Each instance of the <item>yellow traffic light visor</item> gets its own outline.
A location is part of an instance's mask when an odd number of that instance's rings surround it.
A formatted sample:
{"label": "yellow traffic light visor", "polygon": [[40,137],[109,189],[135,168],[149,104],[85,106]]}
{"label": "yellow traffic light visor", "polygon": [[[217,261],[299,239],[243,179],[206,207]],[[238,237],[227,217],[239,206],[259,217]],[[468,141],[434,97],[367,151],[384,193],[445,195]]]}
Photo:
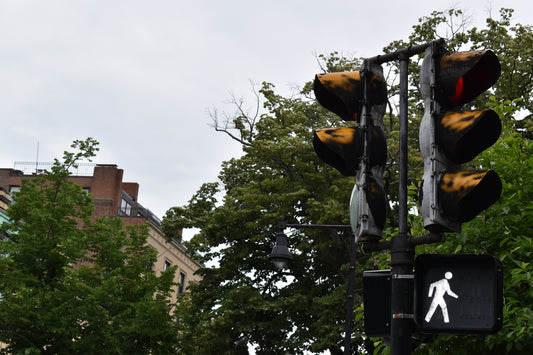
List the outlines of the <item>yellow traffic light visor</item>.
{"label": "yellow traffic light visor", "polygon": [[[363,155],[363,151],[364,137],[362,131],[359,127],[344,127],[328,129],[318,130],[314,132],[313,144],[315,152],[323,161],[337,169],[343,176],[355,176],[359,167],[360,161]],[[369,126],[370,132],[368,143],[368,157],[370,168],[379,165],[385,165],[387,157],[387,144],[385,135],[382,129],[377,126]]]}
{"label": "yellow traffic light visor", "polygon": [[489,207],[499,199],[502,189],[502,183],[497,173],[491,170],[485,171],[468,171],[448,172],[443,174],[439,185],[438,194],[439,206],[450,221],[460,223],[467,222],[471,220],[478,214]]}
{"label": "yellow traffic light visor", "polygon": [[337,169],[343,176],[355,176],[358,168],[360,160],[363,154],[363,136],[360,129],[353,127],[336,128],[319,130],[314,132],[313,143],[314,149],[316,153],[323,161]]}
{"label": "yellow traffic light visor", "polygon": [[[322,74],[316,74],[314,82],[314,90],[317,101],[325,108],[333,112],[346,121],[355,121],[359,119],[362,110],[363,88],[360,71],[344,72]],[[373,105],[385,103],[387,99],[387,88],[384,79],[374,73],[370,73],[368,93],[369,104]]]}
{"label": "yellow traffic light visor", "polygon": [[461,164],[470,161],[487,148],[496,142],[500,135],[502,128],[501,121],[497,113],[492,110],[479,110],[477,111],[453,112],[446,112],[439,122],[436,126],[436,136],[437,144],[440,146],[447,158],[457,164]]}

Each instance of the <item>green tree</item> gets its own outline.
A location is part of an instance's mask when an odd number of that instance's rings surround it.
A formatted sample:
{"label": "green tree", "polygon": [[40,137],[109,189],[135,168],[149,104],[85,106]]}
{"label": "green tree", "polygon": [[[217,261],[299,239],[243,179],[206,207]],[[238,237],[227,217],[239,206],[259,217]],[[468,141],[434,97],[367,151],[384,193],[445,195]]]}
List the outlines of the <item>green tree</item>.
{"label": "green tree", "polygon": [[69,169],[75,167],[80,159],[91,159],[97,150],[98,142],[89,138],[83,141],[76,140],[72,146],[77,152],[65,152],[62,163],[56,159],[51,170],[35,178],[23,180],[20,191],[14,195],[15,203],[11,205],[7,212],[11,222],[3,226],[13,240],[0,243],[2,256],[0,260],[0,287],[2,294],[0,305],[0,340],[8,345],[0,351],[8,353],[79,354],[96,353],[123,354],[169,353],[176,350],[176,330],[168,295],[173,284],[173,269],[158,276],[149,268],[156,256],[155,251],[146,244],[148,233],[148,225],[125,227],[120,219],[101,218],[95,221],[92,217],[94,207],[91,196],[82,190],[80,186],[68,181]]}
{"label": "green tree", "polygon": [[[347,223],[347,207],[342,204],[348,198],[354,183],[353,179],[343,177],[327,168],[317,158],[310,144],[313,129],[339,119],[332,116],[325,117],[316,103],[303,97],[285,98],[275,94],[273,86],[265,83],[259,92],[264,99],[265,112],[255,122],[253,117],[235,117],[236,137],[245,137],[243,157],[225,162],[220,175],[220,183],[225,193],[223,204],[215,200],[221,186],[216,184],[205,184],[185,207],[174,208],[168,211],[163,225],[167,232],[183,227],[200,227],[200,232],[188,245],[193,249],[203,254],[203,261],[217,260],[217,267],[200,270],[204,280],[191,288],[191,299],[179,303],[182,344],[190,346],[189,352],[215,353],[247,353],[248,342],[258,346],[257,353],[300,353],[305,350],[320,351],[330,349],[334,354],[342,341],[345,291],[343,287],[346,274],[342,267],[348,260],[349,237],[341,232],[315,231],[307,234],[295,233],[290,238],[291,246],[297,246],[298,252],[289,272],[276,271],[266,256],[272,248],[273,236],[277,222],[285,218],[288,222]],[[345,197],[342,202],[337,199],[339,193]],[[249,130],[253,121],[255,130]]]}
{"label": "green tree", "polygon": [[[312,96],[312,83],[305,84],[299,95],[288,98],[276,94],[273,85],[264,83],[257,96],[263,100],[263,109],[248,114],[241,101],[235,100],[237,112],[221,122],[214,111],[213,116],[217,129],[227,133],[242,144],[243,156],[225,162],[219,176],[220,182],[204,184],[187,205],[169,209],[163,223],[168,233],[175,233],[176,229],[195,227],[200,229],[187,246],[201,254],[204,262],[214,265],[200,271],[204,280],[192,288],[179,305],[181,343],[191,352],[247,353],[247,344],[255,345],[257,353],[302,353],[306,351],[340,353],[344,326],[347,269],[350,233],[328,230],[291,231],[289,247],[294,256],[293,262],[284,271],[276,270],[266,258],[274,243],[277,222],[283,219],[290,223],[348,224],[348,202],[355,179],[343,177],[316,157],[311,145],[313,129],[345,125],[336,116],[318,106]],[[476,167],[496,169],[505,185],[501,201],[463,227],[463,233],[448,235],[446,243],[417,247],[417,252],[466,253],[488,253],[501,258],[505,268],[506,292],[504,329],[499,333],[483,339],[465,336],[440,336],[436,341],[417,350],[421,353],[481,353],[523,352],[530,344],[530,255],[531,195],[528,179],[531,174],[531,141],[527,140],[531,125],[516,120],[517,109],[531,115],[530,82],[533,68],[530,64],[532,46],[522,46],[530,41],[533,32],[530,26],[511,25],[512,10],[501,9],[501,20],[487,19],[487,29],[469,28],[461,10],[434,13],[420,20],[407,40],[394,41],[383,50],[387,52],[437,39],[444,28],[449,49],[453,51],[483,48],[493,49],[501,60],[502,76],[494,91],[482,96],[472,104],[479,108],[488,104],[500,113],[505,127],[501,140],[473,163]],[[385,123],[388,140],[389,159],[385,175],[385,185],[390,207],[386,237],[393,235],[397,227],[396,216],[398,161],[398,126],[396,100],[392,96]],[[409,127],[418,127],[423,109],[417,81],[422,56],[410,60]],[[421,175],[421,161],[418,149],[418,129],[409,129],[409,174],[412,208],[417,206],[417,185]],[[357,307],[353,336],[353,352],[386,352],[379,340],[366,338],[363,333],[362,308]],[[358,255],[355,305],[362,303],[362,270],[388,267],[388,254]],[[322,71],[358,70],[361,60],[333,54],[319,57]],[[391,96],[397,94],[398,64],[393,62],[385,67]],[[412,235],[425,234],[418,214],[408,216]]]}

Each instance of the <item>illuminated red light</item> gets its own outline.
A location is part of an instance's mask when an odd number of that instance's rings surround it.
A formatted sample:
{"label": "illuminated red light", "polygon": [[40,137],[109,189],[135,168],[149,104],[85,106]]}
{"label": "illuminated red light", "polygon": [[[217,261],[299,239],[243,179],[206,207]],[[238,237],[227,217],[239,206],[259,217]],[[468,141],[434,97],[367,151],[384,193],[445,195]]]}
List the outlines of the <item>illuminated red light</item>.
{"label": "illuminated red light", "polygon": [[452,103],[456,104],[460,103],[461,99],[463,95],[464,85],[463,81],[463,77],[461,77],[457,82],[455,90],[455,94],[454,96],[450,96],[449,99]]}

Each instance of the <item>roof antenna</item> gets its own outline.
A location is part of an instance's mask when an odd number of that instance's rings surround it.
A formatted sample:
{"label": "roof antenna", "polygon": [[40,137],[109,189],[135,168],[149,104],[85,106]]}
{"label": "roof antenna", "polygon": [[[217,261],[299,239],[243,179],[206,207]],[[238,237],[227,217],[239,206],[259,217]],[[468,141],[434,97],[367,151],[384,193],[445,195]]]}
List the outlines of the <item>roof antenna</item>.
{"label": "roof antenna", "polygon": [[38,173],[38,167],[39,151],[39,140],[37,143],[37,151],[36,155],[35,172],[36,176]]}

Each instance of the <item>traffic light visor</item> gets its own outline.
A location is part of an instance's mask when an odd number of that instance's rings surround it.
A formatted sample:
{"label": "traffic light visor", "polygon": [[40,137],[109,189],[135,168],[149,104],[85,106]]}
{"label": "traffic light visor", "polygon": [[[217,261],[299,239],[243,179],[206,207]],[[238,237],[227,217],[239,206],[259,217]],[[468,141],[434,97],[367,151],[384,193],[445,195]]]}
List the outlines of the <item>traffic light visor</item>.
{"label": "traffic light visor", "polygon": [[337,169],[343,176],[355,176],[359,165],[360,160],[363,154],[363,137],[360,129],[353,127],[337,128],[318,130],[314,132],[313,144],[315,152],[323,161]]}
{"label": "traffic light visor", "polygon": [[441,100],[446,99],[453,104],[460,105],[471,101],[495,84],[501,73],[501,68],[500,63],[496,55],[491,50],[479,51],[446,53],[441,57],[440,64],[439,83],[442,87]]}
{"label": "traffic light visor", "polygon": [[[337,169],[343,176],[355,176],[363,153],[363,149],[364,139],[362,130],[358,127],[343,127],[341,128],[335,128],[318,130],[314,132],[313,144],[315,152],[323,161]],[[376,166],[381,166],[385,165],[387,157],[387,144],[385,135],[382,129],[378,126],[371,125],[369,129],[368,142],[368,163],[370,168]]]}
{"label": "traffic light visor", "polygon": [[499,199],[502,189],[502,183],[497,173],[492,170],[486,171],[462,171],[443,174],[438,191],[438,199],[440,202],[440,207],[450,221],[461,223],[470,221],[478,214],[489,207]]}
{"label": "traffic light visor", "polygon": [[436,139],[438,144],[444,152],[447,158],[457,164],[461,164],[470,161],[483,151],[495,143],[501,134],[502,127],[500,117],[492,110],[480,110],[478,111],[452,112],[446,112],[436,127]]}
{"label": "traffic light visor", "polygon": [[[346,121],[354,121],[358,120],[362,110],[363,90],[363,86],[360,71],[353,72],[344,72],[321,74],[316,74],[314,82],[314,90],[317,101],[325,108],[333,112]],[[385,80],[372,72],[370,75],[368,96],[370,104],[381,104],[386,102],[387,96],[387,90]]]}

